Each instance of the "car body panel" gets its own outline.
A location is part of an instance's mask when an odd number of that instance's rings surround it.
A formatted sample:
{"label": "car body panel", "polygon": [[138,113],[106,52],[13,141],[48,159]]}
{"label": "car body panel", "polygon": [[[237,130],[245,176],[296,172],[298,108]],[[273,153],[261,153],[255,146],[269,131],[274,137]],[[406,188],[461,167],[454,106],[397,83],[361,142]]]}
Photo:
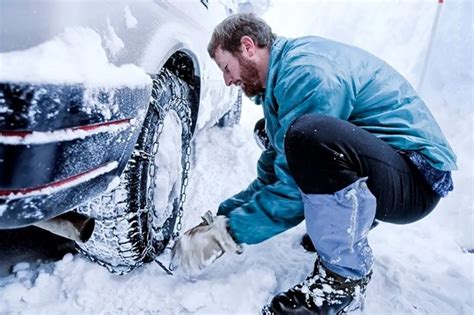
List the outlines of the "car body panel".
{"label": "car body panel", "polygon": [[[195,72],[201,81],[200,99],[207,102],[201,102],[201,106],[213,108],[200,108],[200,110],[214,113],[200,118],[196,128],[201,129],[215,123],[218,117],[223,115],[230,107],[237,94],[237,89],[227,89],[222,80],[222,74],[207,54],[206,47],[213,27],[225,16],[226,8],[218,1],[210,1],[207,8],[198,0],[180,0],[176,1],[154,0],[91,0],[85,1],[63,0],[0,0],[1,9],[0,22],[0,53],[24,49],[37,45],[56,36],[69,27],[88,27],[102,36],[103,44],[110,62],[116,65],[135,64],[150,74],[157,74],[168,58],[177,51],[184,51],[194,60]],[[127,9],[137,21],[136,26],[127,28]],[[120,42],[124,43],[122,48],[117,47]],[[20,20],[29,23],[16,23]]]}
{"label": "car body panel", "polygon": [[[0,82],[0,228],[16,228],[56,216],[98,196],[108,188],[112,180],[122,173],[131,155],[147,110],[151,92],[150,87],[134,87],[86,86],[82,83],[52,84],[48,82],[29,82],[26,78],[24,82]],[[226,9],[217,2],[209,3],[207,9],[200,0],[173,1],[143,0],[92,0],[86,1],[62,0],[0,0],[0,53],[13,53],[36,46],[59,35],[67,29],[80,27],[91,29],[101,36],[102,44],[110,63],[116,66],[135,64],[151,75],[158,73],[169,58],[177,52],[185,53],[192,61],[193,72],[199,83],[199,112],[193,129],[197,131],[215,123],[231,106],[237,94],[237,90],[225,88],[220,71],[206,53],[206,44],[217,15],[222,17]],[[15,103],[8,104],[6,93],[22,93]]]}
{"label": "car body panel", "polygon": [[[0,228],[19,227],[56,216],[92,198],[105,190],[114,177],[119,176],[127,164],[140,130],[151,92],[151,87],[137,88],[132,89],[127,87],[108,89],[88,89],[80,85],[42,85],[8,84],[1,83],[0,88],[0,100],[8,109],[0,118],[0,203],[4,206],[0,220]],[[5,97],[10,93],[24,93],[19,102],[9,102],[18,98]],[[114,103],[114,110],[105,112],[100,108]]]}

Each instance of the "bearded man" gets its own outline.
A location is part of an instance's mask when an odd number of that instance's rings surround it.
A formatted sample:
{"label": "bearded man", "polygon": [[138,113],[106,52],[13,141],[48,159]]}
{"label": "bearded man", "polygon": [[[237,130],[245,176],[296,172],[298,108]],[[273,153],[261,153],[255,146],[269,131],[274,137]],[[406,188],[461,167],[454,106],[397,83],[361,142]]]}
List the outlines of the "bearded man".
{"label": "bearded man", "polygon": [[[405,78],[382,60],[361,49],[319,37],[306,37],[291,39],[275,36],[266,22],[251,14],[237,14],[229,17],[216,27],[208,46],[208,52],[222,71],[225,84],[238,86],[250,97],[263,106],[268,143],[258,162],[258,176],[246,189],[220,204],[215,220],[228,223],[219,225],[222,234],[230,234],[236,243],[256,244],[287,230],[305,220],[309,238],[317,254],[314,270],[303,282],[276,296],[264,309],[265,314],[337,314],[355,309],[360,305],[372,273],[373,254],[366,237],[376,220],[404,225],[420,220],[433,210],[441,198],[453,189],[451,170],[456,169],[455,156],[428,108]],[[217,248],[230,248],[219,244],[219,237],[210,238],[194,233],[192,238],[185,234],[180,241],[188,243],[174,250],[173,255],[189,266],[202,266],[216,253],[199,244],[215,243]]]}

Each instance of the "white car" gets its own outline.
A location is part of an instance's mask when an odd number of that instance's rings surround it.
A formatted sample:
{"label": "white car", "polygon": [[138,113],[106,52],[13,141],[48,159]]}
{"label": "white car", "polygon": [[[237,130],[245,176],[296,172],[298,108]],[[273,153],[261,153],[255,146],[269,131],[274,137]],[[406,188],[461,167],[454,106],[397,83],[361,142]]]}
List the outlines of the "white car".
{"label": "white car", "polygon": [[0,0],[0,230],[35,225],[75,240],[81,253],[105,266],[112,272],[123,274],[159,255],[180,228],[190,163],[191,139],[199,130],[216,124],[229,125],[239,120],[241,99],[239,91],[225,87],[219,70],[208,56],[206,46],[214,25],[224,18],[227,9],[222,3],[199,0],[40,0]]}

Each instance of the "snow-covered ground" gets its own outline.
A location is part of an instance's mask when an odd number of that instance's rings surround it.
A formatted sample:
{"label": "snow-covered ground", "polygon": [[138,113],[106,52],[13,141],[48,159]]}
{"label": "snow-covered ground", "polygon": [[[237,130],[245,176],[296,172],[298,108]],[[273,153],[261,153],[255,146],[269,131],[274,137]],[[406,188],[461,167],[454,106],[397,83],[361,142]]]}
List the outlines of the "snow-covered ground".
{"label": "snow-covered ground", "polygon": [[[421,91],[458,156],[459,171],[454,173],[455,191],[442,201],[432,214],[420,222],[405,226],[381,224],[368,235],[376,257],[373,277],[368,289],[364,314],[474,314],[474,255],[462,250],[474,249],[473,220],[473,106],[472,3],[468,1],[447,1],[443,4],[426,78]],[[17,264],[9,275],[0,278],[0,313],[32,313],[37,314],[78,313],[139,313],[256,314],[273,295],[290,287],[303,279],[312,269],[315,256],[304,251],[299,244],[305,228],[301,225],[258,245],[246,246],[243,255],[226,254],[196,278],[189,279],[178,274],[169,277],[156,263],[149,264],[125,276],[117,276],[77,255],[68,254],[58,262],[38,263],[31,261]],[[264,16],[278,34],[289,36],[315,34],[358,45],[382,57],[399,70],[417,87],[419,82],[438,1],[312,1],[276,1]],[[234,128],[214,128],[201,133],[195,141],[195,164],[191,174],[184,223],[184,230],[200,222],[200,215],[209,209],[215,211],[221,201],[245,187],[255,176],[255,163],[260,153],[252,137],[253,123],[262,116],[261,108],[244,101],[242,123]],[[165,254],[161,260],[166,264],[169,258]]]}

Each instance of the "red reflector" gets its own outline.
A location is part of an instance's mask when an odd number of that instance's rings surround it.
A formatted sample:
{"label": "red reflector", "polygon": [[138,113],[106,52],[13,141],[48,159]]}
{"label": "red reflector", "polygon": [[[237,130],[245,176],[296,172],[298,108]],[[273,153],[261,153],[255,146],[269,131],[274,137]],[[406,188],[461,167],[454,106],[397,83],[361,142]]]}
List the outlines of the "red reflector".
{"label": "red reflector", "polygon": [[125,118],[127,119],[123,119],[112,121],[108,121],[106,122],[93,124],[62,129],[50,131],[14,131],[4,130],[0,131],[0,136],[9,137],[19,137],[23,138],[34,133],[36,134],[41,133],[48,133],[62,131],[75,131],[79,130],[86,131],[93,131],[102,127],[115,126],[124,124],[128,124],[131,120],[130,118]]}

